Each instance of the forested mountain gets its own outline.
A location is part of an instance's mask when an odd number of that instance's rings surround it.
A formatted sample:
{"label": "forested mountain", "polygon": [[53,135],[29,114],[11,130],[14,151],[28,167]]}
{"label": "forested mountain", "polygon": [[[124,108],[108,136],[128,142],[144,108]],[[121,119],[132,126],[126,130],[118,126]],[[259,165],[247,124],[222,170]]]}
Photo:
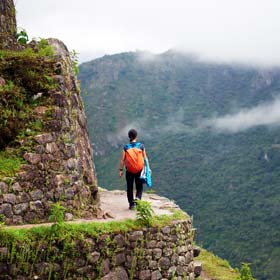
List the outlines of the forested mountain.
{"label": "forested mountain", "polygon": [[[123,146],[127,140],[127,130],[133,127],[139,130],[139,138],[144,143],[148,153],[153,173],[154,191],[175,200],[181,208],[194,216],[194,223],[198,230],[197,239],[204,247],[229,260],[233,266],[239,266],[241,262],[251,262],[254,276],[261,280],[280,280],[280,128],[276,121],[264,120],[270,113],[270,104],[280,96],[280,70],[259,68],[249,66],[204,62],[192,56],[169,51],[161,55],[151,56],[144,53],[126,53],[103,57],[81,65],[79,77],[95,155],[95,161],[99,185],[110,189],[125,188],[125,180],[118,178],[119,157]],[[223,120],[227,120],[228,115],[237,116],[236,120],[229,122],[218,122],[219,118],[226,116]],[[261,116],[255,111],[259,109],[263,110]],[[242,109],[243,115],[238,114]],[[244,128],[246,121],[248,126]]]}

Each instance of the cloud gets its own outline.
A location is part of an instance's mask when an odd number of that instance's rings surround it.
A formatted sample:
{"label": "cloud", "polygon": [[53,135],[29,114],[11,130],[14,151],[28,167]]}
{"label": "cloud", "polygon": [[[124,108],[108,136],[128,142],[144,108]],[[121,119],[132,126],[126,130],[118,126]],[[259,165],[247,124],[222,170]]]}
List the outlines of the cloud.
{"label": "cloud", "polygon": [[207,59],[228,62],[240,62],[269,65],[280,65],[280,36],[278,36],[280,25],[279,11],[280,7],[280,0],[237,0],[233,1],[217,0],[208,1],[204,0],[165,0],[145,0],[139,1],[123,0],[119,1],[105,0],[101,1],[95,0],[83,0],[78,3],[73,0],[50,0],[46,1],[30,0],[16,0],[18,25],[26,29],[30,37],[56,37],[64,41],[70,50],[74,49],[81,54],[81,62],[92,59],[98,55],[118,53],[140,49],[158,53],[177,47],[185,52],[196,53]]}
{"label": "cloud", "polygon": [[217,118],[213,118],[202,123],[201,127],[207,127],[223,133],[236,133],[247,130],[254,127],[262,125],[267,126],[280,125],[280,98],[278,98],[273,101],[269,103],[262,104],[255,107],[249,109],[247,108],[243,109],[235,114],[230,114]]}

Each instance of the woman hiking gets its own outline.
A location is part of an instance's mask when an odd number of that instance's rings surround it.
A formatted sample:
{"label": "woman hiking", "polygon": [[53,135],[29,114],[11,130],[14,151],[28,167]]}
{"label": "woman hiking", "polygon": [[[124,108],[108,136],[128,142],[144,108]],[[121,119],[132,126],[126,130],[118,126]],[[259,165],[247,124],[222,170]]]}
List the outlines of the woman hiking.
{"label": "woman hiking", "polygon": [[[137,131],[134,129],[130,129],[128,132],[128,136],[130,140],[130,143],[126,144],[123,149],[121,158],[120,163],[119,176],[122,178],[124,165],[125,165],[126,169],[127,194],[127,196],[130,210],[135,209],[136,201],[142,198],[143,186],[143,182],[140,178],[141,172],[144,166],[144,159],[148,160],[145,149],[143,144],[137,141]],[[136,196],[134,200],[134,195],[133,190],[134,180],[136,187]]]}

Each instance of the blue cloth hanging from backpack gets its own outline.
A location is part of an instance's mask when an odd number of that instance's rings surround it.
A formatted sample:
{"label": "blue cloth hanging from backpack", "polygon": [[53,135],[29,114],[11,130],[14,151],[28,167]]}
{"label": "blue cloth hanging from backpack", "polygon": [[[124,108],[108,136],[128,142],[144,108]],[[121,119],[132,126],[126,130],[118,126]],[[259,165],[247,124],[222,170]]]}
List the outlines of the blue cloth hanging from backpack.
{"label": "blue cloth hanging from backpack", "polygon": [[144,167],[141,173],[140,178],[147,186],[147,187],[151,188],[152,187],[152,183],[151,170],[150,170],[148,161],[145,157],[144,162]]}

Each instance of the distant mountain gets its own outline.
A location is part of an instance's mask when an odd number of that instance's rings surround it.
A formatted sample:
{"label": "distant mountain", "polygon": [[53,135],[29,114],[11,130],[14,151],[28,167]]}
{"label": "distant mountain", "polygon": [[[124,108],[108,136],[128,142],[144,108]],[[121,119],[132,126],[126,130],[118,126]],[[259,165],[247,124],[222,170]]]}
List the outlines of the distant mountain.
{"label": "distant mountain", "polygon": [[[125,53],[103,57],[81,65],[79,77],[92,141],[95,153],[95,162],[100,185],[110,189],[125,188],[125,181],[118,178],[118,164],[122,147],[127,141],[126,133],[129,128],[133,127],[139,130],[139,137],[145,144],[151,163],[155,192],[175,200],[185,210],[194,216],[194,223],[198,230],[198,240],[204,247],[229,260],[233,266],[239,266],[241,262],[251,262],[254,275],[260,280],[280,280],[280,189],[280,128],[277,124],[277,111],[276,120],[272,121],[270,105],[280,94],[280,69],[260,69],[248,66],[207,63],[200,61],[195,57],[183,55],[170,51],[161,55],[154,56],[143,53]],[[265,125],[272,122],[273,126]]]}

